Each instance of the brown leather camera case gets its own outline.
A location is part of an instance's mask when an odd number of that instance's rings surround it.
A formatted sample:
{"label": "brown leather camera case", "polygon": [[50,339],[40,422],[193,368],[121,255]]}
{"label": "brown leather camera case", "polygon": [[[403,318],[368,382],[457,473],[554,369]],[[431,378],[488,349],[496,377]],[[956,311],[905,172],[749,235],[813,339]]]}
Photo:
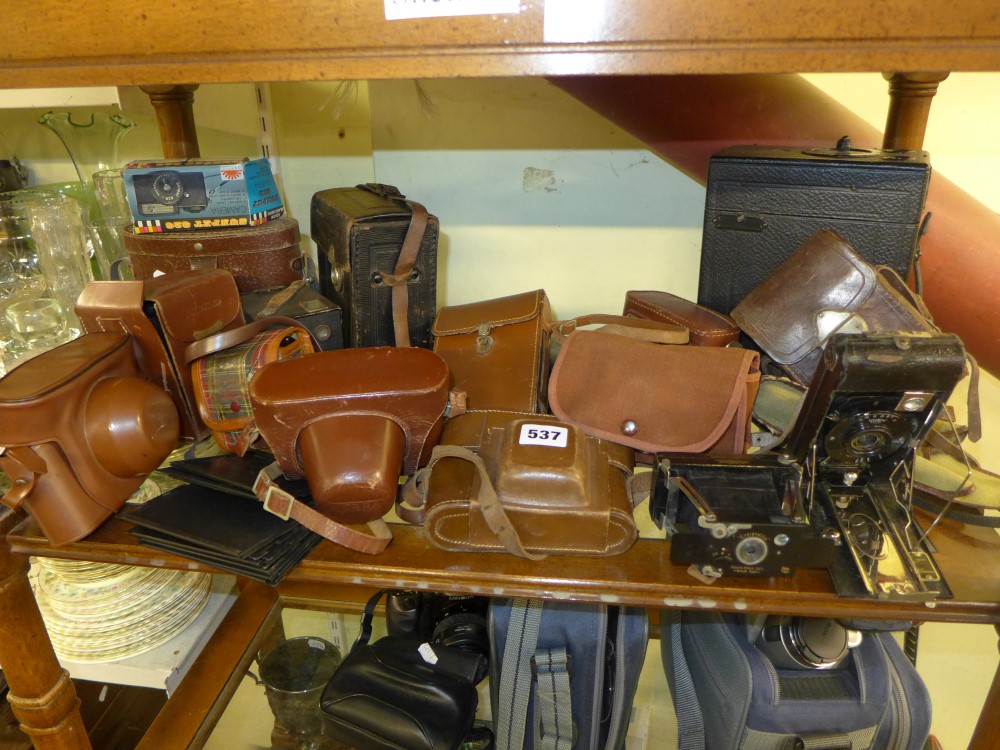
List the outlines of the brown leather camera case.
{"label": "brown leather camera case", "polygon": [[181,419],[181,436],[198,440],[212,433],[198,415],[190,366],[185,363],[184,353],[188,344],[214,334],[241,326],[244,322],[239,294],[231,273],[220,269],[177,272],[144,281],[97,281],[89,283],[79,297],[75,310],[85,332],[124,331],[132,334],[138,366],[148,379],[164,388],[174,401]]}
{"label": "brown leather camera case", "polygon": [[448,398],[448,369],[441,358],[429,350],[416,348],[371,347],[314,353],[300,358],[270,363],[259,370],[248,386],[256,424],[286,477],[306,477],[317,509],[340,523],[358,523],[380,518],[394,503],[400,473],[411,474],[426,460],[441,431]]}
{"label": "brown leather camera case", "polygon": [[[625,483],[633,468],[633,451],[625,446],[586,436],[583,431],[549,416],[527,413],[470,411],[447,422],[441,445],[460,446],[479,454],[507,517],[525,551],[536,554],[582,555],[614,555],[629,549],[638,536]],[[424,531],[432,545],[450,551],[503,551],[508,548],[488,524],[479,501],[479,480],[473,463],[447,455],[433,461],[427,481],[424,510]],[[525,442],[521,431],[552,426],[566,429],[565,446]]]}
{"label": "brown leather camera case", "polygon": [[173,403],[164,390],[142,378],[135,362],[128,335],[122,331],[88,334],[22,363],[0,381],[0,466],[14,483],[1,500],[12,508],[23,507],[37,522],[52,545],[62,545],[86,536],[117,510],[174,448],[178,435],[178,415]]}
{"label": "brown leather camera case", "polygon": [[135,279],[153,279],[155,274],[198,269],[224,269],[231,272],[241,293],[287,285],[304,276],[304,260],[300,247],[299,223],[290,217],[282,217],[257,226],[156,233],[138,233],[131,227],[125,227],[124,242]]}
{"label": "brown leather camera case", "polygon": [[797,382],[808,385],[820,362],[826,342],[833,333],[888,332],[937,332],[922,301],[890,267],[870,265],[842,236],[831,230],[820,230],[807,240],[763,282],[753,289],[733,311],[732,315],[747,335]]}
{"label": "brown leather camera case", "polygon": [[477,410],[492,409],[538,412],[546,412],[546,392],[549,363],[548,344],[552,321],[548,300],[543,289],[530,292],[469,304],[445,307],[440,310],[433,324],[434,350],[445,360],[452,374],[453,386],[467,394],[469,408]]}
{"label": "brown leather camera case", "polygon": [[740,329],[734,320],[729,316],[700,305],[668,292],[631,290],[626,293],[623,315],[678,325],[688,329],[689,333],[689,344],[697,346],[725,346],[739,339]]}

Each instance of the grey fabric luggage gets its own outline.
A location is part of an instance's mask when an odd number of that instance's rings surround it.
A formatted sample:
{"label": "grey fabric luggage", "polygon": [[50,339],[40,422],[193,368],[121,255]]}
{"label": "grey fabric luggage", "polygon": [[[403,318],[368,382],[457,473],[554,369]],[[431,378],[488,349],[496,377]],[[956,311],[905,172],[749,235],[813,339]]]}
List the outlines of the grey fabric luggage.
{"label": "grey fabric luggage", "polygon": [[661,653],[677,717],[680,750],[784,750],[820,748],[827,750],[921,750],[930,733],[931,707],[926,687],[890,632],[862,631],[859,643],[840,661],[823,668],[789,667],[785,661],[767,655],[766,649],[755,645],[762,637],[762,623],[751,618],[713,612],[661,611]]}
{"label": "grey fabric luggage", "polygon": [[633,702],[648,642],[648,618],[644,608],[519,599],[491,601],[489,616],[491,649],[490,686],[496,750],[619,750],[624,747]]}

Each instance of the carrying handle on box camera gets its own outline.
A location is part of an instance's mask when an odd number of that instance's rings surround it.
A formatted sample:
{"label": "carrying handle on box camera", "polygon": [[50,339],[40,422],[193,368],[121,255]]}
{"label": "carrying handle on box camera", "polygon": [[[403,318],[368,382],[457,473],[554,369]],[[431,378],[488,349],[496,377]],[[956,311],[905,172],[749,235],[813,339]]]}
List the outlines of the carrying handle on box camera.
{"label": "carrying handle on box camera", "polygon": [[429,216],[427,209],[422,204],[407,199],[395,187],[377,183],[358,184],[358,187],[390,200],[397,201],[411,209],[411,217],[393,273],[381,273],[382,281],[391,288],[392,313],[396,346],[407,347],[411,346],[408,319],[408,285],[412,280],[414,266],[425,235]]}

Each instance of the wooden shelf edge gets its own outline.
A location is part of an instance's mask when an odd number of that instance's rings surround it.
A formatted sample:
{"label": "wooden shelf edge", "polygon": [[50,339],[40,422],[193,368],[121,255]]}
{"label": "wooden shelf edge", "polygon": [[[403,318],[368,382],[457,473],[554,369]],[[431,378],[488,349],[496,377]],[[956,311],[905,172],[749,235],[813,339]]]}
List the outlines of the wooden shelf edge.
{"label": "wooden shelf edge", "polygon": [[187,80],[204,84],[250,81],[306,81],[362,79],[485,77],[615,74],[718,74],[806,72],[880,72],[884,70],[927,70],[984,71],[1000,69],[1000,40],[805,40],[738,42],[717,41],[707,42],[669,41],[457,47],[405,47],[372,49],[263,50],[249,54],[152,55],[144,58],[126,57],[53,58],[42,60],[9,60],[0,62],[0,88],[139,85]]}
{"label": "wooden shelf edge", "polygon": [[[685,568],[669,561],[669,544],[663,540],[641,539],[627,553],[610,557],[552,557],[535,563],[505,554],[445,552],[429,546],[418,527],[394,525],[394,541],[380,556],[363,555],[324,541],[309,554],[277,588],[283,591],[299,585],[416,589],[506,597],[526,597],[638,605],[653,608],[698,608],[794,615],[806,611],[817,616],[856,617],[978,623],[1000,622],[1000,581],[989,578],[1000,550],[1000,537],[986,529],[970,530],[955,524],[940,532],[940,560],[956,598],[928,603],[837,597],[827,571],[802,569],[789,578],[729,578],[706,586],[688,575]],[[128,524],[114,517],[86,540],[59,548],[50,547],[30,519],[17,526],[7,538],[13,551],[25,554],[188,569],[211,570],[195,562],[139,546],[128,531]]]}

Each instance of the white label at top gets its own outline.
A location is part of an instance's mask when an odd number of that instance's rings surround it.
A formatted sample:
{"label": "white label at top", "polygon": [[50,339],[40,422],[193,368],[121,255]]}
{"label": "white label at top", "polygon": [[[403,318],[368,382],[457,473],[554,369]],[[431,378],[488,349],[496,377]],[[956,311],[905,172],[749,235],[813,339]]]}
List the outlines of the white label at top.
{"label": "white label at top", "polygon": [[461,16],[472,15],[515,14],[520,12],[520,0],[384,0],[385,14],[386,20],[394,20],[418,18]]}
{"label": "white label at top", "polygon": [[521,426],[519,438],[519,445],[537,445],[566,448],[568,444],[568,427],[546,424],[530,424],[526,423]]}

